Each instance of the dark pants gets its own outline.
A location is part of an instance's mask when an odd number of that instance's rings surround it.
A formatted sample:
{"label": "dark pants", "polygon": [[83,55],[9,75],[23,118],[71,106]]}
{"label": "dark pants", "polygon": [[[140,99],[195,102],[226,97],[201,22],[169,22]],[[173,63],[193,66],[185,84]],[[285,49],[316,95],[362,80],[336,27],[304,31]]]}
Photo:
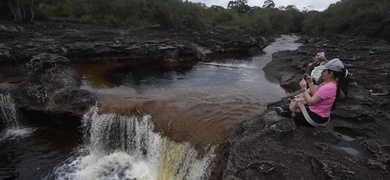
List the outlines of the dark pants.
{"label": "dark pants", "polygon": [[[302,112],[298,113],[296,113],[296,115],[293,119],[296,125],[296,126],[300,126],[300,125],[304,126],[313,127],[312,125],[308,123],[304,116]],[[307,106],[306,109],[309,115],[313,121],[319,124],[322,124],[328,122],[329,118],[324,118],[311,111]]]}

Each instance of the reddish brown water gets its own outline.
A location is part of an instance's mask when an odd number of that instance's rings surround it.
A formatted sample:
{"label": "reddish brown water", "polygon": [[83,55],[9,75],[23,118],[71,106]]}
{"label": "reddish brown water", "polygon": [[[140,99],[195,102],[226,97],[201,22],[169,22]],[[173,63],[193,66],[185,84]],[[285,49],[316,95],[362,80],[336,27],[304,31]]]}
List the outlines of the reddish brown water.
{"label": "reddish brown water", "polygon": [[160,132],[176,141],[185,141],[190,142],[199,150],[210,145],[218,144],[234,125],[264,111],[267,104],[277,101],[290,93],[281,87],[277,81],[267,78],[262,69],[271,59],[272,53],[280,50],[295,49],[300,45],[293,42],[294,38],[284,37],[279,39],[264,50],[265,54],[251,57],[228,59],[230,58],[215,59],[210,62],[202,62],[192,67],[165,68],[149,66],[136,66],[117,63],[94,65],[89,64],[85,65],[81,64],[74,66],[83,76],[83,88],[102,95],[101,111],[105,113],[116,113],[129,116],[150,114],[155,125],[155,131]]}
{"label": "reddish brown water", "polygon": [[[192,67],[178,68],[161,68],[146,66],[132,66],[122,63],[98,64],[80,64],[74,67],[83,75],[83,88],[99,94],[101,98],[100,105],[101,113],[115,113],[129,116],[150,114],[156,130],[178,142],[190,142],[199,152],[210,144],[218,144],[229,131],[235,125],[264,111],[268,103],[277,101],[289,94],[286,90],[279,86],[277,81],[267,78],[262,69],[271,59],[272,52],[295,49],[300,45],[293,42],[297,38],[282,37],[265,49],[263,55],[243,58],[222,58],[218,57],[210,62],[198,64]],[[74,132],[65,132],[60,130],[37,127],[34,131],[23,133],[18,132],[13,135],[8,135],[9,128],[0,126],[0,142],[2,149],[0,153],[2,161],[0,168],[0,179],[44,179],[44,177],[52,177],[54,167],[63,164],[65,159],[79,157],[81,154],[73,154],[77,146],[83,143],[80,133]],[[1,76],[3,82],[10,82],[19,81],[19,77],[7,77]]]}
{"label": "reddish brown water", "polygon": [[18,83],[24,80],[26,77],[22,76],[16,76],[12,77],[8,77],[0,78],[0,83]]}

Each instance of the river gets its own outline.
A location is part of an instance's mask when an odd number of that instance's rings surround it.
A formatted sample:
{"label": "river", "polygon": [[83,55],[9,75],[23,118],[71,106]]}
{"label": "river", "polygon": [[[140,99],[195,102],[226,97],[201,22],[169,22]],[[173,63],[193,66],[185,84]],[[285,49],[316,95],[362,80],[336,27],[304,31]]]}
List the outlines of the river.
{"label": "river", "polygon": [[72,132],[44,127],[27,127],[23,125],[23,119],[12,106],[12,100],[6,95],[1,95],[1,115],[5,125],[0,128],[0,162],[0,179],[115,179],[119,177],[127,179],[207,179],[209,175],[209,167],[215,154],[214,149],[222,140],[231,127],[240,122],[263,112],[268,104],[279,100],[289,94],[277,81],[268,78],[262,69],[272,58],[272,53],[284,50],[294,50],[300,46],[295,36],[282,36],[263,50],[263,54],[249,57],[222,58],[218,57],[206,62],[202,62],[190,67],[174,67],[132,66],[122,63],[101,64],[92,66],[79,64],[73,67],[84,76],[82,88],[98,94],[101,98],[98,105],[90,110],[84,117],[80,132]]}

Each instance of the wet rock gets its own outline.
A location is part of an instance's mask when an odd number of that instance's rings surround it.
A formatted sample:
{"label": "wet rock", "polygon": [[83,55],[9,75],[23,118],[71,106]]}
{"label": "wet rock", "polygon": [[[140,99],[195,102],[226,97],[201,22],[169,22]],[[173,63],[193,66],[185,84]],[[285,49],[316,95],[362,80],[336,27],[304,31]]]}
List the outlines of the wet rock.
{"label": "wet rock", "polygon": [[302,76],[305,72],[305,66],[307,66],[304,61],[298,62],[300,61],[294,62],[295,66],[290,65],[293,63],[293,59],[297,59],[296,57],[302,56],[301,55],[295,52],[287,51],[283,51],[285,52],[277,52],[273,54],[273,58],[272,62],[268,63],[264,69],[264,72],[275,78],[280,81],[280,85],[296,90],[300,88],[298,83]]}
{"label": "wet rock", "polygon": [[[250,32],[231,32],[219,30],[205,31],[182,30],[168,29],[154,29],[154,28],[134,30],[120,29],[112,29],[97,26],[93,27],[86,24],[75,24],[63,22],[62,23],[48,21],[44,22],[34,22],[34,24],[20,24],[21,28],[9,22],[5,22],[0,28],[7,29],[7,31],[2,33],[2,40],[0,43],[0,62],[6,62],[13,61],[26,62],[38,53],[49,53],[58,54],[68,58],[72,62],[105,61],[119,60],[136,63],[152,63],[156,64],[197,62],[204,59],[213,53],[237,51],[246,52],[253,50],[261,50],[267,46],[269,42],[263,35]],[[12,29],[18,29],[17,33]]]}
{"label": "wet rock", "polygon": [[[326,127],[320,128],[297,127],[292,120],[276,115],[273,107],[286,105],[286,99],[269,105],[265,112],[243,122],[232,129],[230,134],[218,148],[218,157],[213,168],[212,179],[387,179],[389,175],[390,104],[388,96],[371,96],[369,90],[376,84],[382,84],[385,88],[389,86],[388,72],[390,53],[388,43],[375,39],[342,36],[338,35],[325,35],[312,38],[303,38],[304,45],[295,51],[278,52],[273,55],[273,59],[264,70],[269,76],[279,80],[281,85],[294,90],[299,89],[298,83],[303,73],[307,71],[306,66],[317,51],[325,51],[328,59],[340,58],[354,75],[351,79],[349,93],[347,99],[339,102],[330,122]],[[89,25],[59,24],[46,24],[37,21],[34,25],[27,25],[20,28],[8,23],[4,24],[6,31],[1,31],[0,54],[0,62],[24,64],[31,62],[17,70],[29,77],[18,85],[1,85],[1,92],[11,93],[18,108],[30,122],[63,127],[78,127],[81,115],[96,101],[96,97],[89,92],[80,89],[80,76],[69,66],[70,62],[121,60],[137,63],[169,63],[196,62],[215,52],[245,51],[264,48],[269,43],[264,36],[254,33],[234,33],[223,31],[210,31],[198,32],[183,30],[142,29],[134,31],[89,27]],[[364,157],[356,157],[334,149],[340,145],[363,145],[364,150],[372,154]],[[347,144],[333,128],[360,130],[361,134]],[[9,72],[2,66],[1,73]]]}
{"label": "wet rock", "polygon": [[[277,115],[273,109],[278,106],[287,107],[287,97],[278,102],[269,105],[265,113],[243,122],[229,135],[224,143],[230,144],[230,148],[226,157],[228,161],[222,177],[228,179],[386,179],[390,175],[388,166],[390,153],[388,144],[390,135],[390,105],[388,95],[378,96],[371,95],[369,90],[383,91],[390,84],[390,80],[380,74],[389,71],[381,68],[387,66],[390,55],[390,49],[383,45],[380,49],[372,48],[381,40],[334,35],[329,35],[301,40],[306,43],[295,51],[274,52],[272,61],[264,69],[265,73],[271,77],[279,80],[280,84],[294,90],[299,90],[298,82],[305,71],[305,64],[309,63],[316,52],[325,51],[328,59],[339,58],[348,65],[348,70],[354,74],[350,80],[349,92],[347,98],[337,102],[336,109],[332,112],[331,121],[324,127],[309,128],[300,126],[296,127],[292,120]],[[346,139],[351,133],[352,137]]]}
{"label": "wet rock", "polygon": [[[64,127],[71,127],[76,128],[80,122],[78,122],[82,115],[88,110],[90,106],[94,105],[97,98],[88,91],[79,89],[81,82],[81,77],[74,69],[70,67],[70,61],[65,57],[54,54],[41,53],[32,58],[30,62],[26,64],[30,71],[29,71],[27,79],[20,83],[11,94],[17,107],[26,118],[32,118],[35,123],[56,124],[67,124],[63,122],[72,122]],[[57,122],[45,120],[43,118],[37,118],[40,116],[55,120]]]}

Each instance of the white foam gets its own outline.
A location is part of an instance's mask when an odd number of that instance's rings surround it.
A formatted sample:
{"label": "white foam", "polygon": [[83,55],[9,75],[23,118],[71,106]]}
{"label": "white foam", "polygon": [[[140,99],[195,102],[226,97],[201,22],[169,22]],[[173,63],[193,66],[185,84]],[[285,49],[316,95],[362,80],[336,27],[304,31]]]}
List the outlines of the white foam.
{"label": "white foam", "polygon": [[214,156],[214,148],[212,147],[208,154],[199,159],[197,152],[191,147],[189,143],[178,143],[171,141],[167,138],[153,132],[154,127],[150,120],[151,116],[147,115],[141,118],[120,116],[116,114],[98,114],[98,108],[94,106],[91,111],[84,116],[83,124],[85,132],[85,148],[81,148],[77,156],[55,169],[55,179],[80,179],[84,180],[95,179],[139,179],[144,180],[175,179],[207,179],[209,176],[209,167]]}
{"label": "white foam", "polygon": [[24,138],[30,136],[34,131],[35,133],[36,128],[8,128],[4,130],[0,137],[0,141],[7,139],[17,139]]}
{"label": "white foam", "polygon": [[76,172],[68,174],[67,178],[73,177],[76,179],[90,180],[101,179],[156,179],[156,177],[150,169],[149,165],[143,161],[138,161],[132,156],[124,152],[115,152],[107,155],[103,155],[94,153],[86,156],[82,158],[78,168]]}

